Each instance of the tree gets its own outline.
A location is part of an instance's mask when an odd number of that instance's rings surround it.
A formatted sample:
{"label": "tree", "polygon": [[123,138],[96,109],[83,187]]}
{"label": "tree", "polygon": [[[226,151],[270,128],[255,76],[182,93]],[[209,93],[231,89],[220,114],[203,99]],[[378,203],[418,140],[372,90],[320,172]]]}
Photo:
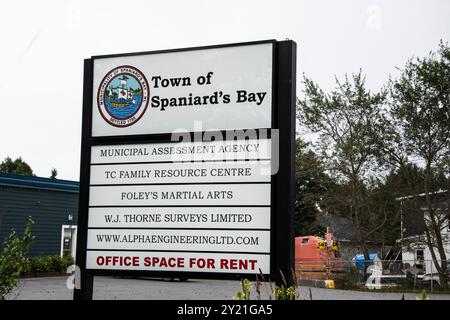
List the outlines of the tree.
{"label": "tree", "polygon": [[24,175],[31,176],[33,175],[33,171],[29,165],[24,161],[23,161],[21,157],[18,158],[13,161],[10,157],[6,157],[4,161],[0,164],[0,172],[3,173],[9,173],[20,174]]}
{"label": "tree", "polygon": [[[450,48],[441,41],[437,52],[431,52],[427,57],[408,60],[398,79],[390,81],[389,87],[390,95],[390,109],[380,118],[379,131],[382,135],[380,147],[384,155],[384,161],[401,172],[408,184],[409,194],[413,196],[413,201],[418,212],[422,211],[419,199],[419,191],[425,193],[426,202],[425,227],[426,242],[440,276],[440,283],[447,287],[448,279],[447,260],[444,243],[441,233],[444,224],[448,223],[446,216],[439,213],[433,202],[433,195],[439,184],[436,177],[443,176],[436,173],[442,172],[449,182],[450,144]],[[415,162],[420,163],[424,168],[418,185],[414,180],[410,175],[409,165]],[[450,192],[449,183],[447,181],[447,193]]]}
{"label": "tree", "polygon": [[324,195],[333,185],[333,181],[325,174],[322,163],[314,152],[308,149],[308,143],[303,142],[300,138],[296,140],[296,190],[295,213],[294,222],[295,220],[295,233],[297,236],[302,235],[312,235],[320,233],[322,231],[317,223],[317,219],[320,214],[320,204]]}
{"label": "tree", "polygon": [[[351,82],[346,75],[344,83],[336,79],[337,88],[327,95],[321,88],[310,79],[304,76],[304,98],[298,101],[298,118],[301,124],[320,136],[319,141],[314,144],[324,162],[325,169],[341,186],[334,201],[340,211],[344,208],[344,213],[351,219],[355,233],[367,262],[370,261],[367,245],[367,239],[383,226],[386,221],[386,215],[381,223],[373,219],[376,214],[370,203],[370,190],[377,168],[373,166],[376,162],[377,141],[376,120],[387,95],[383,92],[373,94],[365,88],[365,79],[360,72],[352,76]],[[329,206],[329,210],[334,209]]]}
{"label": "tree", "polygon": [[19,236],[13,228],[10,234],[3,243],[2,248],[2,252],[0,256],[0,300],[4,300],[6,295],[16,286],[23,267],[23,261],[29,250],[29,248],[35,237],[32,234],[31,227],[34,222],[31,217],[29,217],[22,237]]}
{"label": "tree", "polygon": [[56,169],[57,168],[52,168],[51,173],[50,179],[56,179],[58,173]]}
{"label": "tree", "polygon": [[[396,246],[401,233],[400,228],[400,212],[401,214],[400,202],[396,200],[409,194],[408,185],[400,171],[393,168],[385,178],[384,180],[379,182],[371,192],[372,205],[374,209],[374,212],[383,212],[387,215],[387,220],[383,227],[379,231],[376,238],[389,245]],[[416,186],[420,180],[421,170],[417,165],[410,164],[407,169]],[[374,218],[381,221],[384,217],[380,214]]]}

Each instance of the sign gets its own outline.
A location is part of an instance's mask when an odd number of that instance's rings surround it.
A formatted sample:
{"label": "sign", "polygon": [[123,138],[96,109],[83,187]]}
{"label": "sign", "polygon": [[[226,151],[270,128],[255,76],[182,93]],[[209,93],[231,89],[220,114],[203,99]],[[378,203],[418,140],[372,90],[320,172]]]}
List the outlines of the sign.
{"label": "sign", "polygon": [[[168,268],[175,272],[209,272],[234,273],[250,269],[255,269],[256,264],[269,265],[270,260],[268,255],[244,254],[238,254],[210,253],[206,254],[202,253],[179,253],[175,254],[172,252],[154,252],[150,255],[142,252],[137,252],[125,253],[121,251],[116,252],[112,251],[99,251],[93,252],[89,251],[87,256],[88,262],[88,268],[92,263],[97,268],[112,270],[134,270],[141,265],[147,268],[158,271],[164,271]],[[269,273],[269,269],[263,269],[262,272]]]}
{"label": "sign", "polygon": [[202,131],[271,128],[273,72],[273,56],[274,44],[269,42],[259,44],[205,49],[134,55],[116,57],[97,57],[93,59],[92,136],[120,136],[138,134],[172,133],[177,130],[194,131],[196,123],[202,123]]}
{"label": "sign", "polygon": [[278,281],[280,269],[288,279],[293,263],[293,237],[292,233],[295,93],[295,44],[291,41],[262,41],[251,43],[94,57],[85,61],[82,151],[80,182],[79,229],[77,263],[81,270],[81,289],[75,290],[74,297],[80,299],[92,299],[93,275],[147,275],[192,278],[216,277],[227,278],[253,277],[261,273]]}
{"label": "sign", "polygon": [[[242,273],[270,272],[270,246],[271,164],[270,157],[271,144],[269,139],[255,140],[227,141],[197,143],[179,143],[94,146],[91,155],[87,250],[87,269],[119,269],[123,265],[128,270],[160,270],[171,271],[178,270],[172,264],[162,265],[144,263],[146,258],[150,259],[155,252],[159,252],[158,258],[163,260],[172,258],[185,261],[191,259],[191,253],[205,252],[195,258],[209,260],[209,254],[219,251],[226,254],[244,252],[238,261],[252,261],[251,265],[245,264],[232,269],[227,268],[224,261],[218,261],[201,271],[208,272],[229,272],[238,270]],[[137,260],[130,265],[105,263],[105,250],[122,250],[113,256],[120,260],[127,256]],[[198,271],[198,265],[184,264],[181,270]],[[194,161],[175,161],[186,155],[193,156]],[[145,251],[147,255],[134,255],[136,251]]]}

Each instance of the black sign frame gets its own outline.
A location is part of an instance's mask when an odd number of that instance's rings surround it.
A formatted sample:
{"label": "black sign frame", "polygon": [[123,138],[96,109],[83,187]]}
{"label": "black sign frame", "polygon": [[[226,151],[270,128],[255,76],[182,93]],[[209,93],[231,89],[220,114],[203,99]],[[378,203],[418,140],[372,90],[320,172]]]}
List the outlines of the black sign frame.
{"label": "black sign frame", "polygon": [[[86,270],[86,263],[91,155],[91,146],[98,145],[170,142],[171,134],[156,134],[101,137],[92,137],[93,61],[97,58],[115,57],[199,50],[270,43],[273,44],[272,111],[272,129],[278,129],[279,149],[279,171],[271,178],[271,229],[270,236],[271,246],[270,278],[278,284],[283,283],[283,276],[289,285],[293,283],[294,260],[294,225],[293,221],[295,194],[295,117],[296,95],[296,43],[291,40],[282,41],[270,40],[260,41],[156,51],[96,56],[84,60],[82,133],[81,146],[80,183],[78,225],[76,263],[79,274],[75,276],[76,282],[74,293],[74,300],[92,300],[93,294],[94,276],[122,276],[172,278],[227,279],[239,280],[243,278],[254,279],[257,275],[233,273],[191,272],[165,271],[121,270]],[[226,130],[221,132],[226,135]]]}

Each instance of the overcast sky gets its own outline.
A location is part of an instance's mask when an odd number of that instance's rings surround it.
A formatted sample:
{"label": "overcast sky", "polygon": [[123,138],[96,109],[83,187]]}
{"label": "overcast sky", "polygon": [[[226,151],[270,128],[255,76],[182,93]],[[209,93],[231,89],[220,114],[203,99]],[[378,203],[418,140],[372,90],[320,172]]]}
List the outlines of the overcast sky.
{"label": "overcast sky", "polygon": [[[341,77],[346,73],[358,72],[360,68],[367,74],[367,85],[373,90],[379,90],[390,74],[396,75],[396,66],[402,66],[410,56],[422,56],[437,48],[439,40],[450,41],[450,0],[410,1],[366,1],[362,0],[342,1],[307,1],[295,0],[259,1],[233,0],[139,1],[135,0],[107,1],[1,1],[0,11],[0,162],[7,156],[14,158],[21,156],[32,168],[36,175],[48,177],[54,166],[58,171],[58,177],[62,179],[78,180],[80,155],[83,59],[93,55],[177,48],[270,39],[283,40],[290,38],[298,44],[297,69],[299,79],[303,72],[328,90],[334,86],[334,75]],[[298,95],[302,86],[298,83]]]}

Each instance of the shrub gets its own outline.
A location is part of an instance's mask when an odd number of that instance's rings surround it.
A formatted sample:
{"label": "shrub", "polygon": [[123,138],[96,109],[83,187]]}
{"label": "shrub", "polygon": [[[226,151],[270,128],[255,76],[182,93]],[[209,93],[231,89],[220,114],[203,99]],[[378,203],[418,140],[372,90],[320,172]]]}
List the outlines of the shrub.
{"label": "shrub", "polygon": [[58,256],[50,256],[48,257],[49,267],[49,271],[52,272],[64,272],[65,270],[62,257]]}
{"label": "shrub", "polygon": [[416,300],[429,300],[429,298],[427,294],[426,290],[422,290],[421,295],[416,297]]}
{"label": "shrub", "polygon": [[74,265],[75,263],[75,261],[73,257],[69,256],[66,256],[62,257],[63,268],[62,272],[66,272],[67,268],[71,265]]}
{"label": "shrub", "polygon": [[31,259],[31,266],[30,271],[33,273],[44,273],[49,271],[49,264],[46,258],[42,257],[38,257]]}
{"label": "shrub", "polygon": [[[294,283],[293,285],[288,287],[284,275],[280,269],[281,280],[282,278],[282,284],[273,288],[272,283],[269,278],[270,294],[269,299],[284,300],[295,300],[299,298],[297,291],[298,284],[295,272],[293,270],[292,272]],[[252,292],[252,283],[247,279],[242,279],[241,282],[242,291],[238,291],[233,297],[233,299],[238,300],[250,300],[251,290]],[[256,293],[256,297],[259,301],[261,298],[261,283],[260,279],[265,281],[263,274],[260,269],[260,277],[256,274],[256,281],[255,285]]]}
{"label": "shrub", "polygon": [[0,300],[6,299],[5,297],[16,285],[23,270],[24,266],[25,256],[28,252],[30,246],[34,239],[31,231],[31,227],[34,222],[31,217],[29,217],[22,237],[19,237],[14,229],[12,229],[10,234],[3,243],[0,258]]}
{"label": "shrub", "polygon": [[74,264],[74,258],[66,256],[62,257],[58,255],[54,255],[52,256],[48,256],[38,257],[32,258],[24,262],[24,268],[23,266],[24,273],[44,273],[55,272],[64,273],[70,265]]}
{"label": "shrub", "polygon": [[233,299],[240,300],[250,300],[250,296],[251,292],[252,284],[248,279],[242,279],[241,281],[242,291],[237,292],[233,298]]}
{"label": "shrub", "polygon": [[283,285],[279,286],[277,286],[274,291],[273,294],[276,300],[296,300],[298,297],[298,295],[294,286],[286,287]]}

